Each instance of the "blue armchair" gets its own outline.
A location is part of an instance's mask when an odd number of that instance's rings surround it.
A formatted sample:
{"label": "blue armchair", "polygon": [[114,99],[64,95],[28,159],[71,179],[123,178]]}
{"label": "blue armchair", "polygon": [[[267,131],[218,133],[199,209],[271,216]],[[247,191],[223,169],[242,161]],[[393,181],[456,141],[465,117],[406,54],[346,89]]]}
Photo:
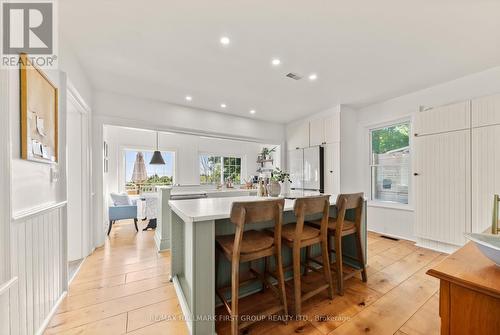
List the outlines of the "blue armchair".
{"label": "blue armchair", "polygon": [[108,235],[109,235],[113,224],[118,220],[133,219],[134,221],[136,231],[138,231],[137,221],[138,223],[137,214],[137,208],[136,201],[130,201],[131,205],[116,205],[115,200],[113,205],[109,207],[109,220]]}

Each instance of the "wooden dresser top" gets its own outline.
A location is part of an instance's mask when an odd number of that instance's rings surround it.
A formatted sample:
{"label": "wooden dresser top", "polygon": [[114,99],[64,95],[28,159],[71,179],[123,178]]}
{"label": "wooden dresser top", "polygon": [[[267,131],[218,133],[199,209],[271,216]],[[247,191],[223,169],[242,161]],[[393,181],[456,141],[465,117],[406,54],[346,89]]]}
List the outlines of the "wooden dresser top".
{"label": "wooden dresser top", "polygon": [[427,274],[438,278],[500,299],[500,267],[496,266],[494,262],[485,257],[473,243],[469,241],[466,245],[450,255],[439,264],[433,268],[427,271]]}

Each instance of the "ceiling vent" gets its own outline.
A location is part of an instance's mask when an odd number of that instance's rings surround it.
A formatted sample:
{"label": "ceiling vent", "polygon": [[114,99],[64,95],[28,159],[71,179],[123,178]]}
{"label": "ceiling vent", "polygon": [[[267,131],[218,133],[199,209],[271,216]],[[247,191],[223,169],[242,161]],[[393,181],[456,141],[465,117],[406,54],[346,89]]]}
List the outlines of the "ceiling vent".
{"label": "ceiling vent", "polygon": [[291,73],[286,74],[286,77],[296,80],[298,80],[303,79],[301,78],[303,77],[298,74],[290,72]]}

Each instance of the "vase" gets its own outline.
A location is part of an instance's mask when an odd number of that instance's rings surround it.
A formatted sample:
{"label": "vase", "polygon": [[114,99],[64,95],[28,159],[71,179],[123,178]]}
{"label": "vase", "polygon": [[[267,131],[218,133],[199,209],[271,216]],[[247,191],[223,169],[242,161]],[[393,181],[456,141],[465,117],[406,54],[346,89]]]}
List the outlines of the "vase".
{"label": "vase", "polygon": [[268,186],[268,192],[269,196],[273,197],[277,197],[280,195],[281,191],[281,187],[280,183],[275,181],[271,181],[271,182]]}

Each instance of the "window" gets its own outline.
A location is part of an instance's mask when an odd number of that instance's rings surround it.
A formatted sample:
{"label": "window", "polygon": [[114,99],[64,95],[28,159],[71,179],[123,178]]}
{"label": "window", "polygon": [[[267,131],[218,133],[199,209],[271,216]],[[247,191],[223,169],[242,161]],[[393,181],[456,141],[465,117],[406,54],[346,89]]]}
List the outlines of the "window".
{"label": "window", "polygon": [[[153,151],[139,150],[125,150],[125,189],[128,193],[135,194],[142,192],[149,192],[154,191],[155,186],[168,185],[173,184],[174,158],[174,152],[162,151],[161,153],[166,165],[150,165],[149,163],[153,155]],[[142,164],[138,160],[137,162],[138,153],[142,153],[144,159],[145,175],[141,176],[134,176],[134,166]]]}
{"label": "window", "polygon": [[410,122],[404,122],[384,127],[370,130],[370,141],[371,193],[371,200],[375,201],[388,202],[403,204],[408,204],[408,197],[410,174],[410,148],[409,144]]}
{"label": "window", "polygon": [[232,178],[233,183],[237,184],[241,183],[241,157],[220,156],[204,154],[200,156],[200,184],[216,184],[218,183],[223,184],[227,179]]}

